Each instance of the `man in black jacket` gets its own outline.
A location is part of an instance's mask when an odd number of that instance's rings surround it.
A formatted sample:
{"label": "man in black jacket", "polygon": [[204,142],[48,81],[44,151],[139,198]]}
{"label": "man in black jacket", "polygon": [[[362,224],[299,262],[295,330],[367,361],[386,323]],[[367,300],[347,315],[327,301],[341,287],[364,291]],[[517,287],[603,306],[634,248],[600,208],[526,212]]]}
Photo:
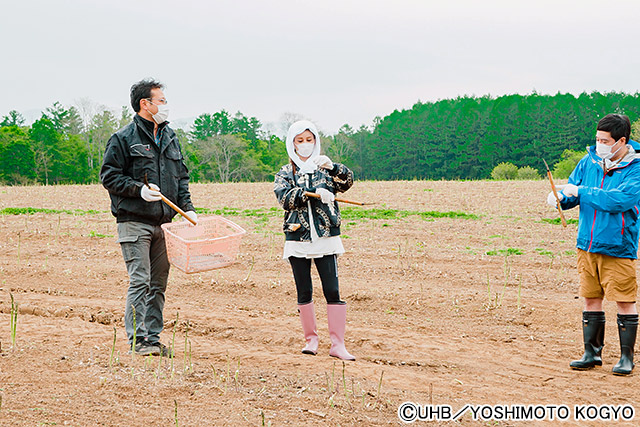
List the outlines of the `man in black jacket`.
{"label": "man in black jacket", "polygon": [[[188,184],[189,178],[176,134],[167,124],[168,110],[162,84],[153,80],[143,80],[132,85],[130,93],[131,105],[136,113],[132,122],[112,135],[107,144],[100,176],[103,185],[110,193],[112,214],[117,218],[118,238],[130,279],[125,310],[125,327],[129,342],[136,354],[168,355],[168,348],[159,342],[159,336],[163,328],[163,311],[169,268],[163,232],[160,225],[171,221],[175,212],[161,201],[160,193],[170,199],[193,219],[198,220],[190,198]],[[150,186],[143,184],[146,175]],[[134,327],[134,308],[135,312],[135,332]]]}

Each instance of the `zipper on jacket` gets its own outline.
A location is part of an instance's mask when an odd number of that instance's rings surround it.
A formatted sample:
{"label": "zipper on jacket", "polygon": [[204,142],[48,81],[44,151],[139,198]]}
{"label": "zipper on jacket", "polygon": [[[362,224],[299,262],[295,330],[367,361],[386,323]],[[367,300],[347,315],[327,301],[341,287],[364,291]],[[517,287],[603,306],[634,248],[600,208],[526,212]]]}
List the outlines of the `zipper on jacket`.
{"label": "zipper on jacket", "polygon": [[622,219],[622,226],[621,235],[625,234],[624,233],[625,223],[624,212],[621,213]]}
{"label": "zipper on jacket", "polygon": [[[313,218],[312,219],[313,212],[312,214],[311,201],[309,197],[307,199],[307,209],[309,217],[309,226],[310,224],[309,233],[309,242],[313,242],[313,240],[311,234],[311,227],[315,227],[315,222]],[[310,179],[309,174],[305,174],[305,179],[306,187],[310,189]]]}
{"label": "zipper on jacket", "polygon": [[[587,251],[589,252],[591,248],[593,239],[593,230],[595,226],[595,225],[597,210],[594,209],[594,216],[592,224],[591,232],[590,241],[589,247]],[[605,175],[603,170],[603,176],[601,184],[601,190],[603,187],[604,181],[606,174]]]}

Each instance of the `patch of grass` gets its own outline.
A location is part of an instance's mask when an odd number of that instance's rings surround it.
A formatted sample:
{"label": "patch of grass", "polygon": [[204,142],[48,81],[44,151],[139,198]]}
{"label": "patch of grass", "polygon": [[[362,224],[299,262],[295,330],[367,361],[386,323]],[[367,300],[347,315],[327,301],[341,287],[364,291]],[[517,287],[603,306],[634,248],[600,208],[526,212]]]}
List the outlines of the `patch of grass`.
{"label": "patch of grass", "polygon": [[242,210],[237,208],[228,207],[224,207],[219,209],[195,208],[196,213],[201,214],[205,214],[225,216],[235,216],[252,218],[258,229],[264,231],[268,225],[270,218],[279,216],[283,213],[282,209],[274,207],[269,208],[247,209]]}
{"label": "patch of grass", "polygon": [[217,209],[199,208],[195,208],[196,213],[201,214],[206,214],[226,216],[238,216],[251,217],[266,218],[278,216],[283,212],[281,209],[273,207],[268,209],[263,208],[253,209],[247,209],[241,210],[241,209],[224,206],[224,207]]}
{"label": "patch of grass", "polygon": [[484,254],[491,256],[495,256],[499,255],[502,256],[521,255],[525,253],[520,249],[518,248],[508,248],[506,249],[494,250],[488,251]]}
{"label": "patch of grass", "polygon": [[351,220],[360,219],[398,219],[410,216],[420,216],[422,219],[427,220],[433,218],[473,219],[479,219],[479,216],[458,211],[449,211],[445,212],[435,211],[412,211],[395,209],[379,208],[366,209],[349,207],[345,207],[341,209],[341,214],[343,219]]}
{"label": "patch of grass", "polygon": [[273,207],[269,208],[247,209],[239,209],[225,206],[219,209],[195,208],[196,213],[201,214],[205,214],[225,216],[234,216],[251,218],[256,226],[256,232],[268,233],[270,231],[268,226],[270,218],[281,216],[284,211],[280,208]]}
{"label": "patch of grass", "polygon": [[[481,218],[476,215],[458,211],[449,211],[445,212],[435,211],[414,211],[386,208],[375,208],[367,209],[343,206],[341,209],[342,220],[347,221],[348,226],[357,225],[357,220],[372,219],[395,220],[405,218],[409,216],[418,216],[427,221],[431,221],[435,218],[472,219],[474,220]],[[259,226],[267,226],[269,218],[281,216],[283,212],[281,208],[273,207],[269,208],[247,209],[239,209],[226,206],[218,209],[195,208],[196,213],[226,216],[235,216],[253,218],[255,223]]]}
{"label": "patch of grass", "polygon": [[99,233],[93,230],[89,232],[89,237],[105,238],[107,237],[111,238],[115,236],[111,235],[108,235]]}
{"label": "patch of grass", "polygon": [[554,253],[545,249],[541,248],[535,248],[535,251],[539,254],[545,256],[554,257],[555,255]]}
{"label": "patch of grass", "polygon": [[[542,218],[541,221],[547,223],[555,225],[560,225],[561,223],[561,219],[559,218],[550,219],[548,218]],[[568,219],[566,220],[567,224],[578,224],[578,220],[574,219]]]}
{"label": "patch of grass", "polygon": [[440,212],[436,211],[425,211],[416,213],[424,219],[431,218],[442,218],[465,219],[472,219],[474,220],[479,219],[479,216],[472,214],[468,214],[463,212],[457,211]]}
{"label": "patch of grass", "polygon": [[353,220],[360,219],[396,219],[403,218],[409,215],[408,211],[403,211],[395,209],[376,208],[368,209],[346,207],[341,209],[341,214],[343,219]]}
{"label": "patch of grass", "polygon": [[94,215],[104,213],[108,211],[90,210],[82,210],[78,209],[74,210],[62,210],[39,208],[28,207],[22,208],[18,208],[8,207],[0,210],[0,215],[32,215],[36,213],[55,214],[59,214],[63,213],[71,215]]}

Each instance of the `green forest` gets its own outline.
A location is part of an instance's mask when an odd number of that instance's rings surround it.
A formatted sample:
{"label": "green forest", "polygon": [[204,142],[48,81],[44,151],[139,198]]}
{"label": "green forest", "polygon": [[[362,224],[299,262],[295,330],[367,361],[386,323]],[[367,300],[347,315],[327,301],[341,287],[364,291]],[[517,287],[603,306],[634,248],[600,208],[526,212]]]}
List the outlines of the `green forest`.
{"label": "green forest", "polygon": [[[576,96],[569,94],[543,95],[538,94],[476,97],[470,96],[415,104],[411,109],[395,111],[385,117],[375,119],[371,125],[355,129],[345,123],[335,135],[322,135],[323,151],[335,161],[343,163],[353,169],[359,179],[380,180],[405,179],[487,179],[503,176],[492,172],[497,166],[528,172],[521,176],[529,179],[544,170],[543,158],[561,175],[567,175],[567,162],[574,165],[588,145],[593,145],[597,121],[609,112],[627,114],[633,123],[632,139],[640,137],[640,94],[591,92]],[[10,111],[0,122],[0,183],[10,185],[96,183],[106,143],[113,132],[130,122],[132,111],[125,107],[117,114],[105,108],[89,112],[85,108],[55,103],[30,125],[26,125],[24,117],[18,111]],[[266,130],[258,118],[223,111],[204,113],[197,117],[190,129],[176,129],[183,147],[183,153],[193,182],[271,181],[280,167],[288,161],[283,136]]]}

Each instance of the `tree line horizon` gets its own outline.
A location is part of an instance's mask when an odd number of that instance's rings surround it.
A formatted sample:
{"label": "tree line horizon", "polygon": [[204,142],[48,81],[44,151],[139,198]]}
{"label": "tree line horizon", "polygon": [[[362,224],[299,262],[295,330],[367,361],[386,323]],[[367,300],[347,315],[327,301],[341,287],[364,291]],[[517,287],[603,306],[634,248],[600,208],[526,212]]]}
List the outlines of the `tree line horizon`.
{"label": "tree line horizon", "polygon": [[[632,139],[640,137],[640,93],[596,92],[573,94],[542,95],[535,93],[525,95],[485,96],[463,96],[431,102],[418,102],[410,109],[396,110],[384,117],[376,117],[371,125],[355,129],[346,123],[334,135],[321,135],[323,152],[336,162],[344,163],[354,171],[358,180],[423,180],[534,179],[545,172],[543,158],[550,164],[559,178],[566,178],[587,147],[594,144],[597,121],[609,113],[627,114],[632,122]],[[126,106],[118,113],[83,100],[76,106],[66,107],[57,102],[43,112],[41,117],[28,126],[20,113],[12,109],[0,122],[0,184],[11,185],[98,183],[103,152],[110,135],[131,121],[134,112]],[[203,113],[196,118],[190,130],[176,129],[192,182],[269,181],[288,160],[284,138],[266,129],[257,118],[222,110],[214,113]],[[283,134],[290,123],[305,117],[287,113],[282,120]],[[525,173],[513,175],[515,169]]]}

